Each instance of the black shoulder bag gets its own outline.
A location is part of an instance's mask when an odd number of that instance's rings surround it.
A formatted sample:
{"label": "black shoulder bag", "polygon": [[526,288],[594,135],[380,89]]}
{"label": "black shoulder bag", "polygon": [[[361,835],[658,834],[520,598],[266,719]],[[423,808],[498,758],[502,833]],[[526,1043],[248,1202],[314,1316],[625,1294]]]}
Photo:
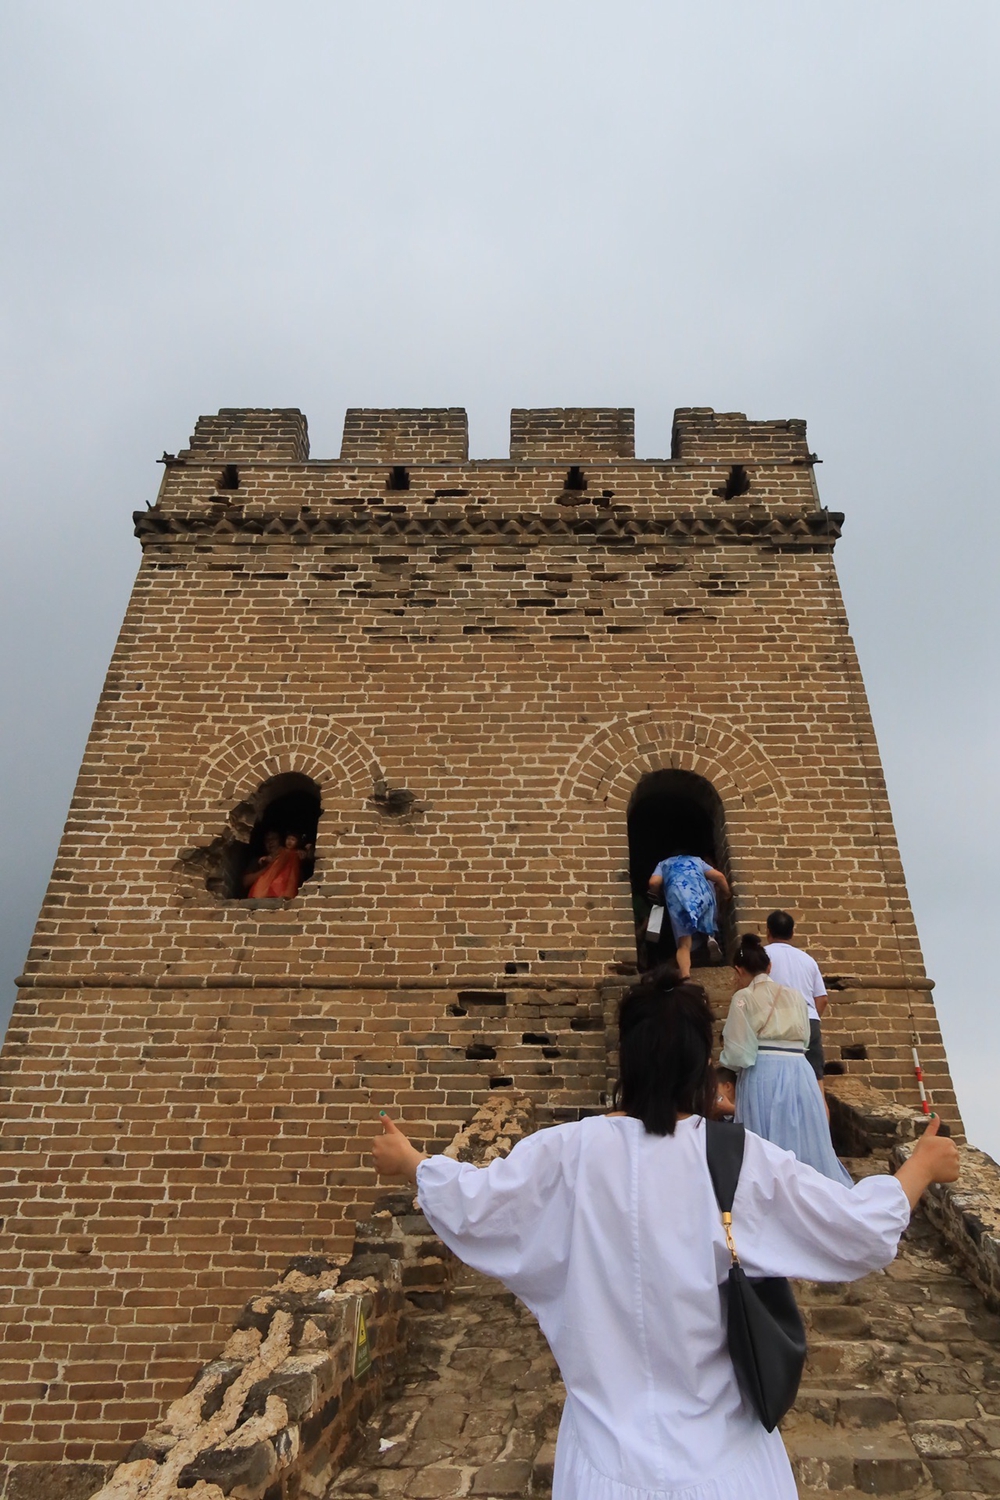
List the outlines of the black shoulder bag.
{"label": "black shoulder bag", "polygon": [[795,1401],[806,1357],[805,1328],[787,1278],[747,1279],[739,1260],[732,1234],[732,1208],[744,1155],[745,1135],[744,1126],[706,1120],[707,1161],[731,1256],[728,1284],[727,1330],[729,1350],[741,1388],[767,1430],[771,1432]]}

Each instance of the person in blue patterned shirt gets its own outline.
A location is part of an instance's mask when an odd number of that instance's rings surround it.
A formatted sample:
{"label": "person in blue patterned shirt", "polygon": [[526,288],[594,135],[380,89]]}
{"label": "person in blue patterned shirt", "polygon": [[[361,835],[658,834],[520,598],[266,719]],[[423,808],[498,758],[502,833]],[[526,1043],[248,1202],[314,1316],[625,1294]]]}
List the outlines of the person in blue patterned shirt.
{"label": "person in blue patterned shirt", "polygon": [[693,938],[696,933],[704,934],[708,941],[710,957],[721,957],[717,943],[718,921],[717,908],[719,899],[728,899],[730,892],[726,876],[697,856],[676,854],[659,862],[650,878],[648,893],[653,900],[665,904],[675,940],[677,966],[682,979],[690,978]]}

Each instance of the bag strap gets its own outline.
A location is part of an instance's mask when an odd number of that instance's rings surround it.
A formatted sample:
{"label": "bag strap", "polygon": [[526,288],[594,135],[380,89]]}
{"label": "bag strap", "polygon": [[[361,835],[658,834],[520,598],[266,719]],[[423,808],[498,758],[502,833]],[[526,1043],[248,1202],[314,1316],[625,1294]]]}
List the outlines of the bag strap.
{"label": "bag strap", "polygon": [[769,1023],[773,1015],[780,996],[775,994],[770,1007],[757,1033],[758,1039]]}
{"label": "bag strap", "polygon": [[731,1233],[731,1213],[743,1161],[745,1146],[745,1129],[742,1125],[706,1120],[706,1149],[707,1163],[715,1195],[720,1209],[728,1247],[734,1265],[740,1263]]}

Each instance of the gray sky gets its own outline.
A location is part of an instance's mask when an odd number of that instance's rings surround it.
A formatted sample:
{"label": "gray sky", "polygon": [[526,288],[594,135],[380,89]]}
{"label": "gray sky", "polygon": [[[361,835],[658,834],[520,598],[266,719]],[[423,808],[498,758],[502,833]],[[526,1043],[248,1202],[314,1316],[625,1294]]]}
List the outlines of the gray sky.
{"label": "gray sky", "polygon": [[1,1003],[7,1007],[48,875],[87,730],[139,557],[129,513],[155,497],[159,451],[183,446],[198,414],[226,405],[300,405],[309,417],[314,456],[336,456],[346,405],[467,405],[474,456],[504,456],[511,405],[635,405],[640,456],[667,456],[673,406],[699,405],[808,420],[824,501],[849,517],[837,561],[874,711],[911,892],[970,1135],[998,1156],[995,898],[997,703],[997,318],[996,65],[1000,12],[994,0],[684,0],[525,0],[347,4],[337,0],[158,0],[158,4],[9,0],[0,15],[0,200],[5,222],[2,398],[4,691]]}

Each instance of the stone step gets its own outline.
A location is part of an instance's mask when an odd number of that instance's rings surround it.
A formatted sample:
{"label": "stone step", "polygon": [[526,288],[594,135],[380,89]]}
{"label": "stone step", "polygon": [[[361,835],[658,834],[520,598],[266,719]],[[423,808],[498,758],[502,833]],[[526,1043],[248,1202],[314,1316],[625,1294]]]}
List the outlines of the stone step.
{"label": "stone step", "polygon": [[550,1439],[544,1442],[536,1454],[532,1466],[529,1494],[533,1497],[546,1497],[551,1495],[555,1456],[555,1441]]}
{"label": "stone step", "polygon": [[[892,1266],[850,1284],[800,1283],[795,1290],[809,1331],[809,1359],[795,1408],[782,1427],[801,1500],[859,1500],[862,1495],[896,1496],[900,1500],[989,1500],[1000,1495],[1000,1321],[988,1313],[926,1221],[917,1215]],[[491,1496],[546,1500],[551,1494],[554,1441],[562,1399],[558,1375],[533,1322],[503,1288],[454,1263],[455,1284],[435,1317],[419,1311],[412,1322],[411,1363],[391,1404],[369,1428],[365,1452],[330,1490],[328,1500],[369,1500],[374,1496]],[[573,1110],[550,1099],[545,1114],[573,1118]],[[451,1405],[469,1415],[452,1431]],[[406,1221],[413,1232],[421,1222],[414,1216]]]}
{"label": "stone step", "polygon": [[931,1498],[937,1494],[921,1458],[901,1421],[888,1423],[871,1430],[832,1427],[820,1419],[797,1410],[783,1426],[782,1433],[797,1482],[816,1491],[860,1490],[863,1494],[906,1495],[923,1494]]}
{"label": "stone step", "polygon": [[901,1413],[897,1399],[880,1391],[850,1387],[822,1387],[802,1385],[796,1398],[795,1411],[816,1418],[830,1426],[867,1429],[876,1428],[899,1421]]}
{"label": "stone step", "polygon": [[866,1387],[879,1379],[881,1367],[878,1351],[868,1341],[847,1339],[841,1340],[820,1340],[810,1339],[804,1377],[806,1383],[827,1388],[851,1388]]}

